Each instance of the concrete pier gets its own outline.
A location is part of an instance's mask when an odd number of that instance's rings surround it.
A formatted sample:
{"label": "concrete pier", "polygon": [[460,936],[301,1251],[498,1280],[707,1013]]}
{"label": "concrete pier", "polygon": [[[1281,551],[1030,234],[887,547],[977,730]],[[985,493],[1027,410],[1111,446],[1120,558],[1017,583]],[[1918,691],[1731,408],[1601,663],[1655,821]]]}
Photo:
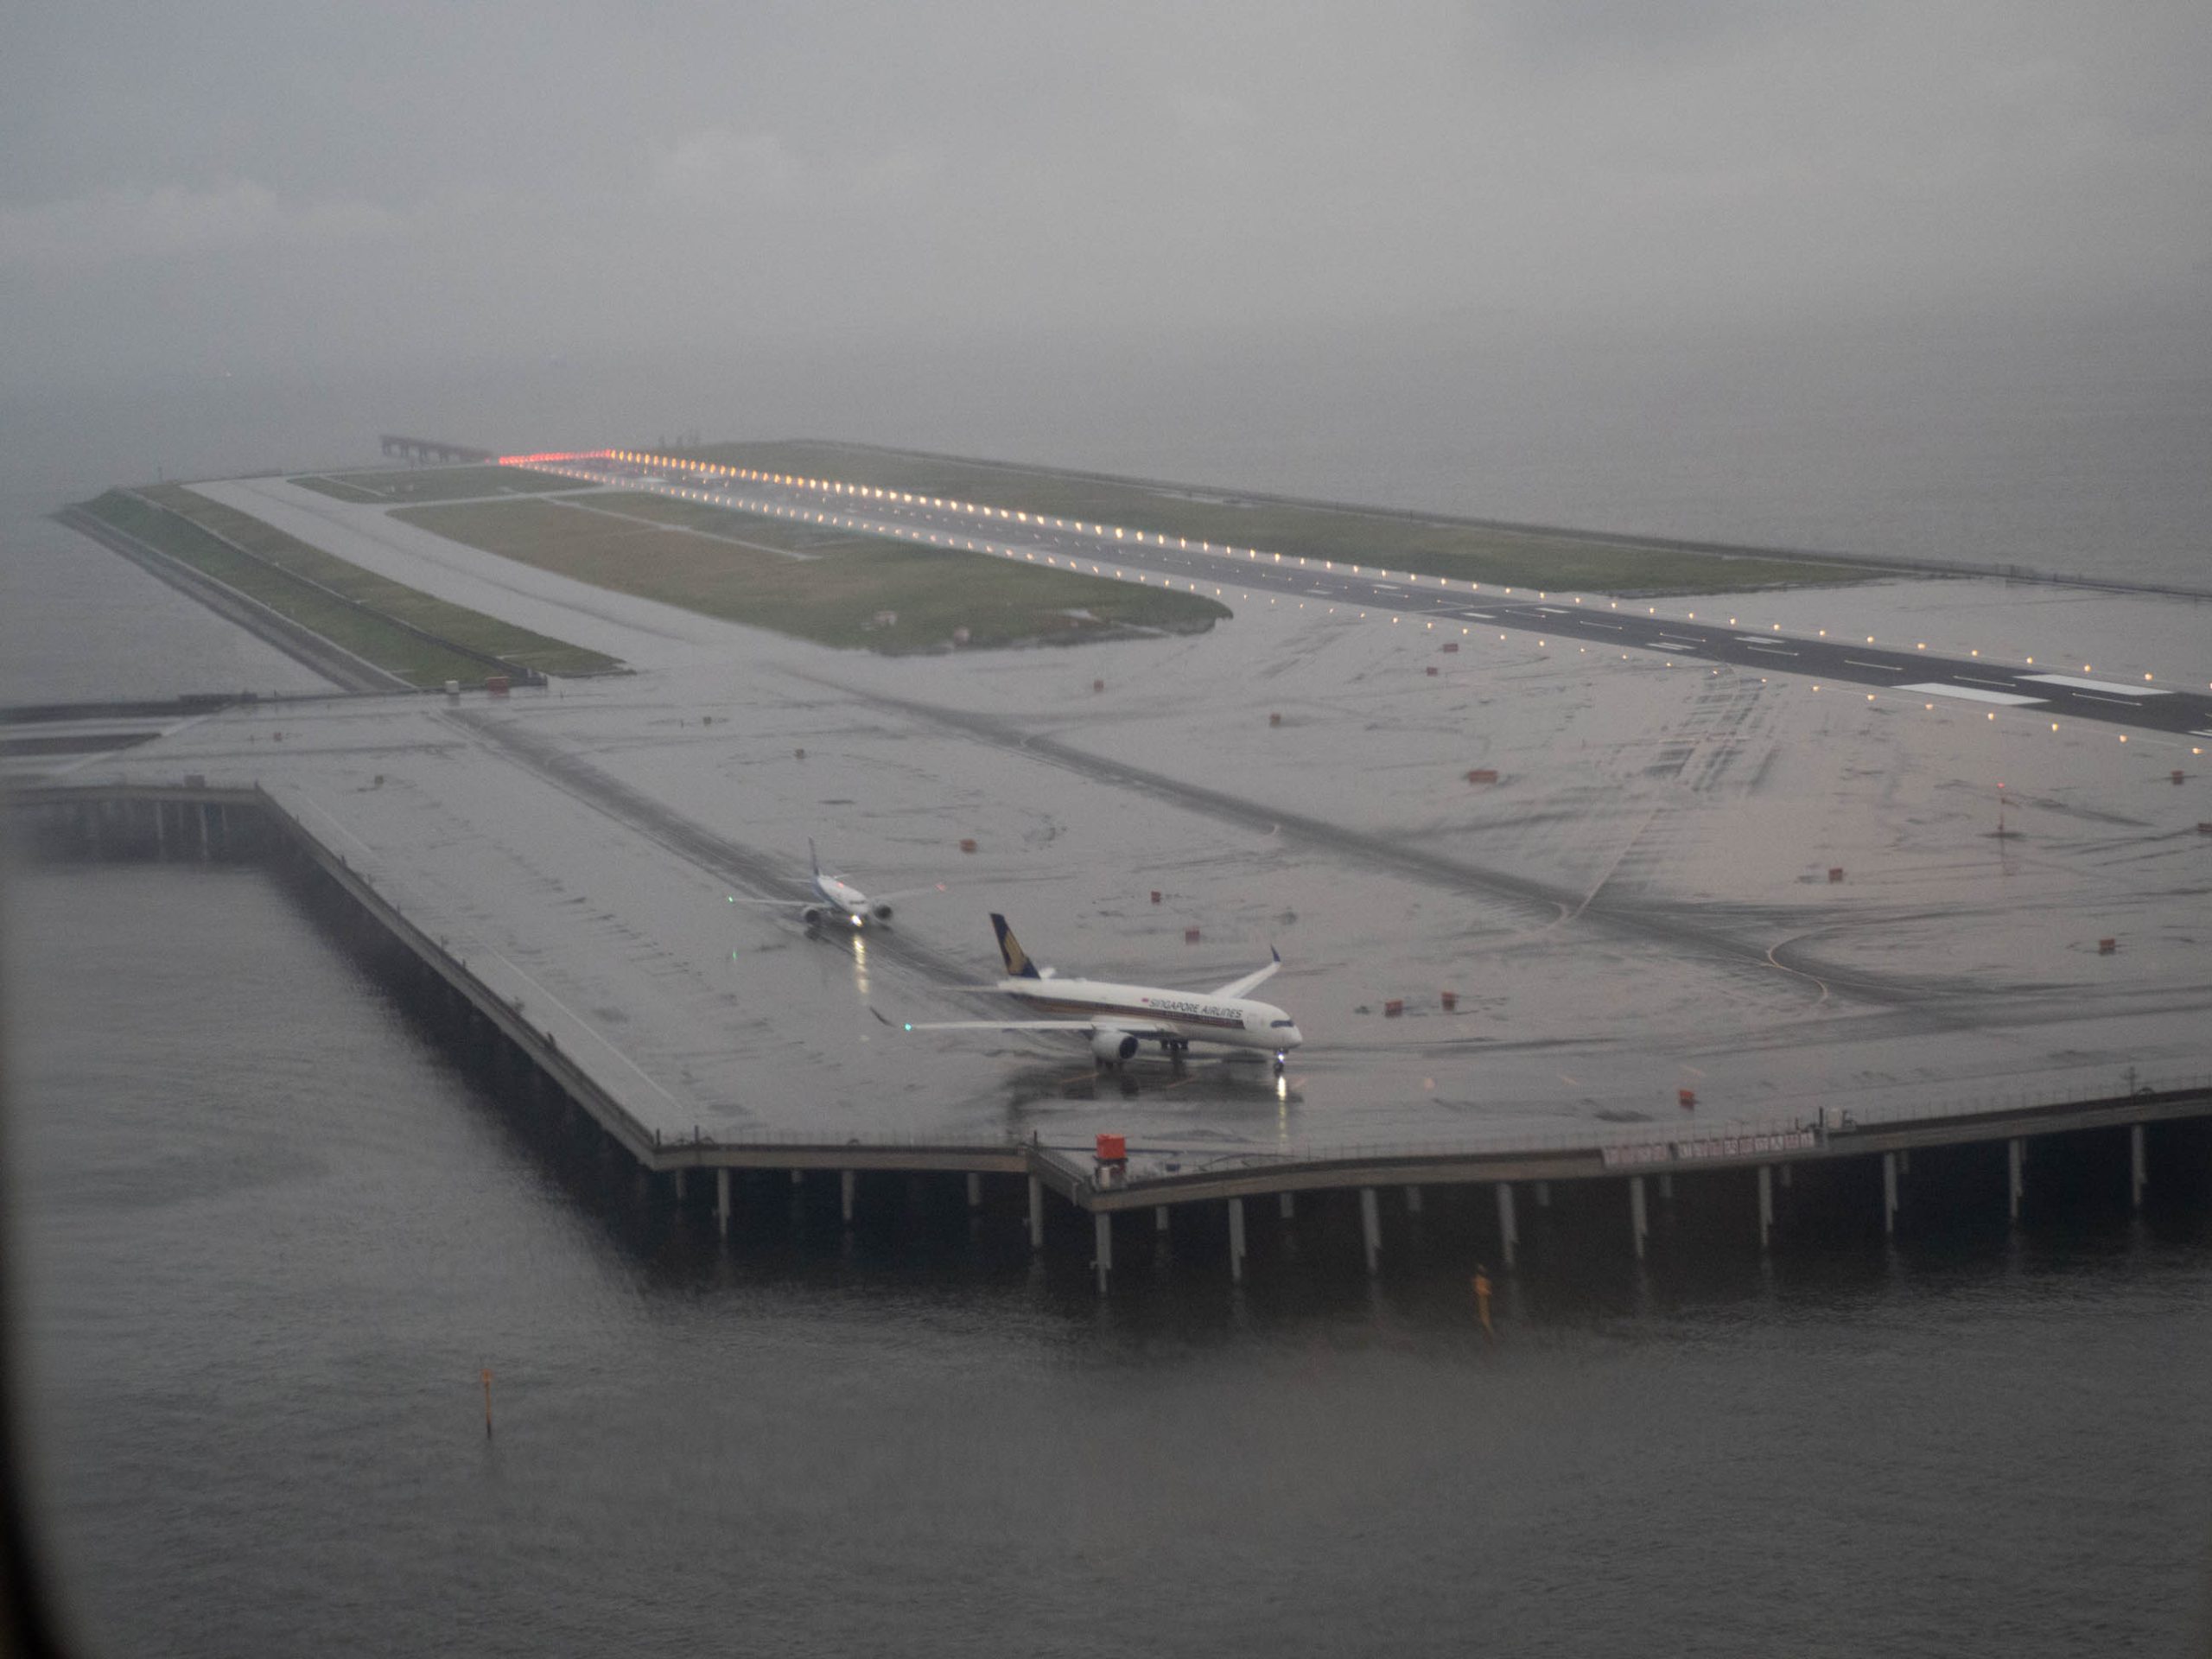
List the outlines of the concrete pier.
{"label": "concrete pier", "polygon": [[[671,1091],[496,946],[443,920],[410,876],[391,873],[315,798],[280,800],[256,788],[100,785],[17,791],[7,810],[32,825],[31,845],[72,858],[271,859],[318,902],[346,906],[344,928],[378,934],[378,963],[432,1038],[449,1045],[508,1110],[537,1117],[566,1150],[631,1170],[650,1202],[693,1211],[691,1170],[714,1170],[713,1226],[728,1237],[742,1170],[785,1171],[793,1185],[793,1219],[819,1211],[800,1193],[810,1173],[837,1173],[841,1222],[855,1225],[859,1173],[902,1177],[913,1215],[964,1199],[980,1219],[986,1173],[1024,1178],[1031,1249],[1046,1250],[1046,1188],[1092,1218],[1101,1288],[1109,1281],[1113,1211],[1148,1209],[1160,1234],[1177,1205],[1225,1202],[1233,1280],[1242,1283],[1249,1261],[1249,1200],[1274,1197],[1285,1248],[1262,1255],[1270,1272],[1296,1271],[1300,1255],[1289,1247],[1298,1193],[1357,1193],[1364,1267],[1379,1276],[1383,1247],[1379,1192],[1397,1187],[1421,1227],[1421,1255],[1440,1268],[1459,1255],[1518,1266],[1516,1185],[1532,1185],[1549,1236],[1580,1255],[1602,1240],[1571,1236],[1582,1217],[1618,1213],[1574,1201],[1553,1206],[1553,1185],[1627,1185],[1633,1255],[1649,1252],[1648,1180],[1667,1193],[1685,1173],[1697,1208],[1740,1189],[1707,1177],[1740,1168],[1753,1177],[1758,1248],[1822,1249],[1821,1206],[1792,1209],[1792,1237],[1777,1241],[1773,1187],[1791,1187],[1796,1166],[1852,1172],[1847,1191],[1861,1195],[1878,1159],[1885,1236],[1892,1236],[1912,1153],[1928,1149],[1915,1202],[1935,1217],[1948,1205],[1995,1205],[1994,1183],[1950,1182],[1945,1149],[2005,1147],[2006,1216],[2022,1220],[2027,1143],[2036,1136],[2067,1136],[2052,1152],[2054,1175],[2088,1160],[2100,1173],[2084,1187],[2116,1197],[2123,1144],[2131,1207],[2146,1206],[2149,1125],[2177,1136],[2169,1183],[2179,1193],[2197,1179],[2212,1115],[2212,1089],[2198,1084],[2115,1095],[1906,1112],[1871,1122],[1827,1112],[1809,1122],[1595,1129],[1585,1141],[1548,1135],[1448,1145],[1191,1147],[1155,1134],[1131,1140],[1128,1172],[1102,1179],[1087,1121],[1048,1145],[1032,1127],[946,1138],[836,1134],[811,1142],[786,1125],[714,1131],[712,1116]],[[1487,1184],[1494,1194],[1500,1255],[1494,1256],[1477,1193],[1452,1192]],[[1686,1225],[1669,1253],[1719,1236]],[[1872,1230],[1862,1211],[1844,1241]],[[1111,1128],[1112,1102],[1095,1115]]]}
{"label": "concrete pier", "polygon": [[1107,1292],[1113,1259],[1112,1211],[1100,1211],[1094,1217],[1094,1263],[1098,1293],[1103,1295]]}

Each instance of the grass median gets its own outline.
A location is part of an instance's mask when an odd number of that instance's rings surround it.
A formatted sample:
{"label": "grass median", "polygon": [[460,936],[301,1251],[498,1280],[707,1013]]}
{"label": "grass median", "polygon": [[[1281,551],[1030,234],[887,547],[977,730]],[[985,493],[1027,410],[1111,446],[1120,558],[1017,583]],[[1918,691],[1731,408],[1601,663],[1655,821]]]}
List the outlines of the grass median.
{"label": "grass median", "polygon": [[488,463],[448,467],[391,469],[296,475],[287,481],[348,503],[365,505],[420,505],[462,499],[535,494],[575,488],[575,480],[526,468],[502,467]]}
{"label": "grass median", "polygon": [[1621,595],[1680,594],[1864,582],[1870,573],[1851,566],[1744,553],[1647,545],[1596,534],[1464,524],[1403,514],[1240,497],[1233,491],[1120,480],[817,441],[722,444],[677,452],[690,459],[931,495],[1036,514],[1163,533],[1212,543],[1491,584]]}
{"label": "grass median", "polygon": [[831,645],[894,654],[939,649],[960,639],[969,649],[1035,642],[1071,643],[1133,630],[1198,632],[1231,613],[1212,596],[1077,574],[1065,569],[742,513],[650,494],[614,492],[569,501],[521,501],[398,510],[394,517],[469,545],[605,588]]}
{"label": "grass median", "polygon": [[[620,667],[616,659],[543,636],[404,586],[329,555],[244,513],[208,500],[180,486],[163,485],[133,493],[113,490],[85,505],[83,510],[245,594],[353,654],[417,686],[436,686],[449,679],[479,683],[489,671],[483,661],[427,640],[397,625],[404,622],[474,651],[553,675],[596,673]],[[369,609],[355,609],[320,589],[342,595]]]}

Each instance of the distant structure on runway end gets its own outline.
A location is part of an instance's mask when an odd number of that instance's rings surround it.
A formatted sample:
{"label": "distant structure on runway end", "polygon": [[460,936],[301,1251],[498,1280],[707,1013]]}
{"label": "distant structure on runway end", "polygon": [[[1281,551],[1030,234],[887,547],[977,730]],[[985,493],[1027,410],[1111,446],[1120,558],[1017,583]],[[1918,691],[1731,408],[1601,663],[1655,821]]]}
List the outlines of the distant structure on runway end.
{"label": "distant structure on runway end", "polygon": [[467,446],[385,433],[380,436],[381,451],[385,456],[399,456],[413,462],[488,462],[499,459],[493,452]]}

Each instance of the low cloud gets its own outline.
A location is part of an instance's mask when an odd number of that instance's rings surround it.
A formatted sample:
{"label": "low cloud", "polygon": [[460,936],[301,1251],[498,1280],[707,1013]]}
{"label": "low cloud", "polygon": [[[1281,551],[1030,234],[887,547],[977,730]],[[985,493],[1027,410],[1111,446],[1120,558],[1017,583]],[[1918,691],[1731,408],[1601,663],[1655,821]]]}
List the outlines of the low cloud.
{"label": "low cloud", "polygon": [[205,191],[169,185],[153,189],[124,188],[75,199],[22,207],[0,207],[0,264],[59,270],[279,245],[297,245],[385,236],[397,226],[398,217],[379,206],[354,200],[288,204],[264,184],[241,179]]}

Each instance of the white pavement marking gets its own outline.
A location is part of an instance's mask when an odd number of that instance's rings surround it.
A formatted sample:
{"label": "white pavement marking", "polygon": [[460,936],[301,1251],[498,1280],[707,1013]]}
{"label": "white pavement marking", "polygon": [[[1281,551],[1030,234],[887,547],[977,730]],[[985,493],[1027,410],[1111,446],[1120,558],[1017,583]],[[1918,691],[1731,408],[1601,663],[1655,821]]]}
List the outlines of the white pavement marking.
{"label": "white pavement marking", "polygon": [[2170,695],[2169,688],[2116,683],[2058,674],[2019,675],[2020,679],[2044,683],[2138,696]]}
{"label": "white pavement marking", "polygon": [[1862,659],[1844,658],[1847,664],[1892,672],[1908,671],[1904,665],[1868,661]]}
{"label": "white pavement marking", "polygon": [[1894,690],[1920,694],[1936,695],[1983,702],[2012,706],[2041,704],[2049,701],[2045,699],[1960,685],[1935,683],[1921,683],[1894,687]]}

